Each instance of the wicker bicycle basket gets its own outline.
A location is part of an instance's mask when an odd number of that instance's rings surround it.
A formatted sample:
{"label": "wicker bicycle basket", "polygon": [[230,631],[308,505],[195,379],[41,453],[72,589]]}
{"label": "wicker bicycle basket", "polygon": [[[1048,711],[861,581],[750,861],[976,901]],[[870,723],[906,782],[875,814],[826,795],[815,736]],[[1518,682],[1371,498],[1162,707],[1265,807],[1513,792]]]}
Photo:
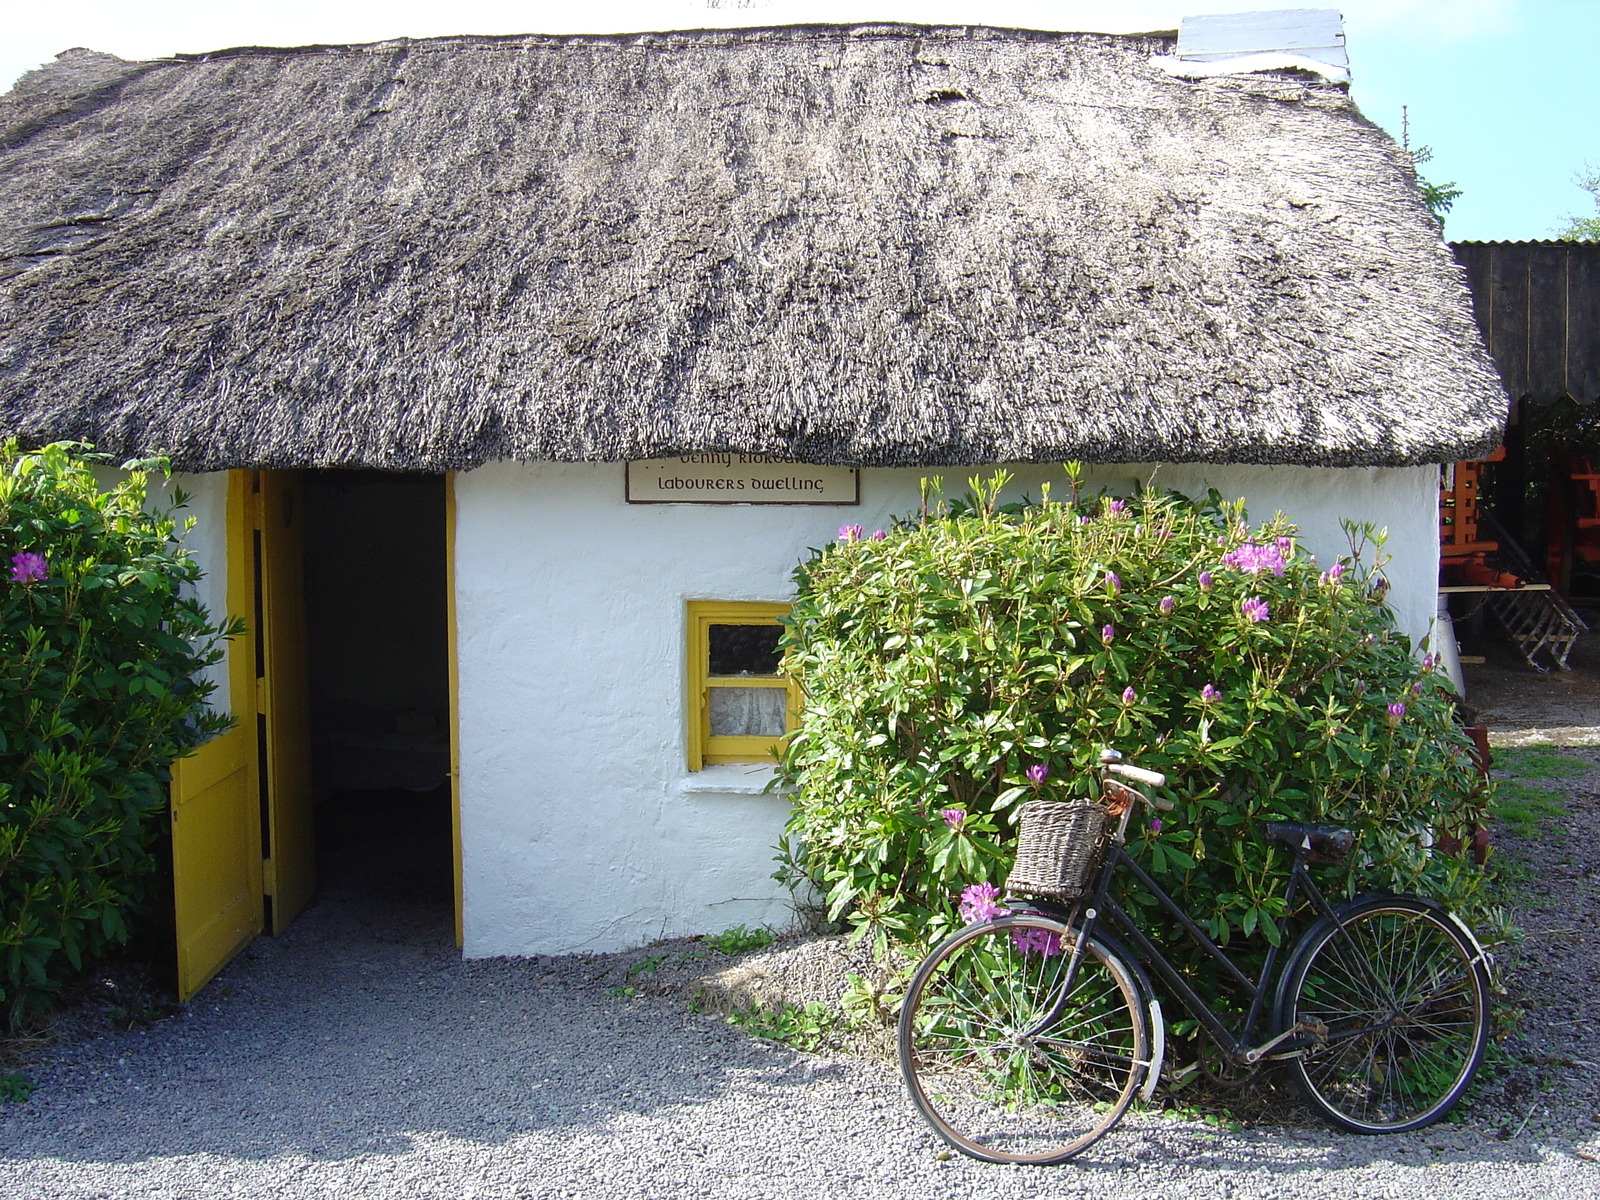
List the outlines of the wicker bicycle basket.
{"label": "wicker bicycle basket", "polygon": [[1015,863],[1006,883],[1006,893],[1036,896],[1065,901],[1077,899],[1090,889],[1110,818],[1105,809],[1090,800],[1066,802],[1030,801],[1019,809],[1020,824]]}

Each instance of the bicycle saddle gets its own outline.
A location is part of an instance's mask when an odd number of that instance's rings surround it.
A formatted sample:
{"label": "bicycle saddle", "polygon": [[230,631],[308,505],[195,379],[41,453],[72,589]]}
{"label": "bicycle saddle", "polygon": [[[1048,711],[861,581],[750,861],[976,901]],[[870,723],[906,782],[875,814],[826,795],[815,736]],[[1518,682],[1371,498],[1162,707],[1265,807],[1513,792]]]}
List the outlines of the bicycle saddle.
{"label": "bicycle saddle", "polygon": [[1339,860],[1347,855],[1356,838],[1352,831],[1336,826],[1294,822],[1268,822],[1265,827],[1268,840],[1279,842],[1298,850],[1308,850],[1317,856],[1330,860]]}

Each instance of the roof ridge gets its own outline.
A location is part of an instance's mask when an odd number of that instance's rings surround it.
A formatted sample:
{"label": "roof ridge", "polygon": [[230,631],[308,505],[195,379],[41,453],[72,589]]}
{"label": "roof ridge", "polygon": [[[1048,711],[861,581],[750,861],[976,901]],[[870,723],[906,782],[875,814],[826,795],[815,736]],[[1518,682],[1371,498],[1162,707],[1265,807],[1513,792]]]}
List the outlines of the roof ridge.
{"label": "roof ridge", "polygon": [[952,41],[1074,42],[1093,41],[1124,43],[1136,48],[1176,40],[1176,31],[1155,31],[1123,34],[1092,31],[1057,31],[972,23],[919,24],[907,22],[811,22],[762,26],[643,30],[614,33],[551,34],[532,32],[509,34],[454,34],[423,38],[397,37],[357,43],[316,43],[297,46],[243,45],[202,52],[176,53],[167,58],[147,61],[201,62],[237,57],[275,57],[327,52],[364,51],[406,47],[413,49],[458,48],[465,46],[583,46],[628,48],[674,42],[717,45],[796,43],[831,39],[859,41],[928,38]]}

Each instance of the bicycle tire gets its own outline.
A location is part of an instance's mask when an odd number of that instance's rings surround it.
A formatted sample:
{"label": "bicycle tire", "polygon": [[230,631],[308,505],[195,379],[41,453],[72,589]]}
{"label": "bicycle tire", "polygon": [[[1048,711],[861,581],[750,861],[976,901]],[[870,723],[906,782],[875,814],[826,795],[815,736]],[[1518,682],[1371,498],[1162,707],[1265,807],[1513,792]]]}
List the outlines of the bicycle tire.
{"label": "bicycle tire", "polygon": [[1336,1127],[1360,1134],[1397,1133],[1424,1127],[1440,1120],[1461,1097],[1480,1065],[1489,1032],[1489,983],[1483,952],[1470,933],[1442,907],[1414,896],[1384,896],[1359,899],[1336,912],[1337,922],[1323,918],[1305,933],[1290,965],[1278,1016],[1281,1030],[1302,1022],[1326,1027],[1325,1039],[1291,1059],[1298,1088],[1322,1117]]}
{"label": "bicycle tire", "polygon": [[1145,1079],[1150,1053],[1149,1027],[1134,973],[1100,942],[1088,940],[1069,994],[1062,993],[1076,933],[1060,922],[1028,913],[966,927],[942,941],[912,974],[900,1012],[897,1035],[900,1071],[917,1109],[941,1139],[966,1155],[992,1163],[1059,1163],[1081,1152],[1115,1126]]}

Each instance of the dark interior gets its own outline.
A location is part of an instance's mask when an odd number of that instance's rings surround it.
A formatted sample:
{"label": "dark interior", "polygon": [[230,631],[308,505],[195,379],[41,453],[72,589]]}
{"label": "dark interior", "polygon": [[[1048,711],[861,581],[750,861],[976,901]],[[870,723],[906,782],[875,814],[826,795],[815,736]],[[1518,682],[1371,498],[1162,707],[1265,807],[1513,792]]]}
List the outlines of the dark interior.
{"label": "dark interior", "polygon": [[448,664],[444,478],[440,475],[332,470],[305,472],[305,579],[311,751],[319,896],[395,900],[448,900],[452,893]]}

